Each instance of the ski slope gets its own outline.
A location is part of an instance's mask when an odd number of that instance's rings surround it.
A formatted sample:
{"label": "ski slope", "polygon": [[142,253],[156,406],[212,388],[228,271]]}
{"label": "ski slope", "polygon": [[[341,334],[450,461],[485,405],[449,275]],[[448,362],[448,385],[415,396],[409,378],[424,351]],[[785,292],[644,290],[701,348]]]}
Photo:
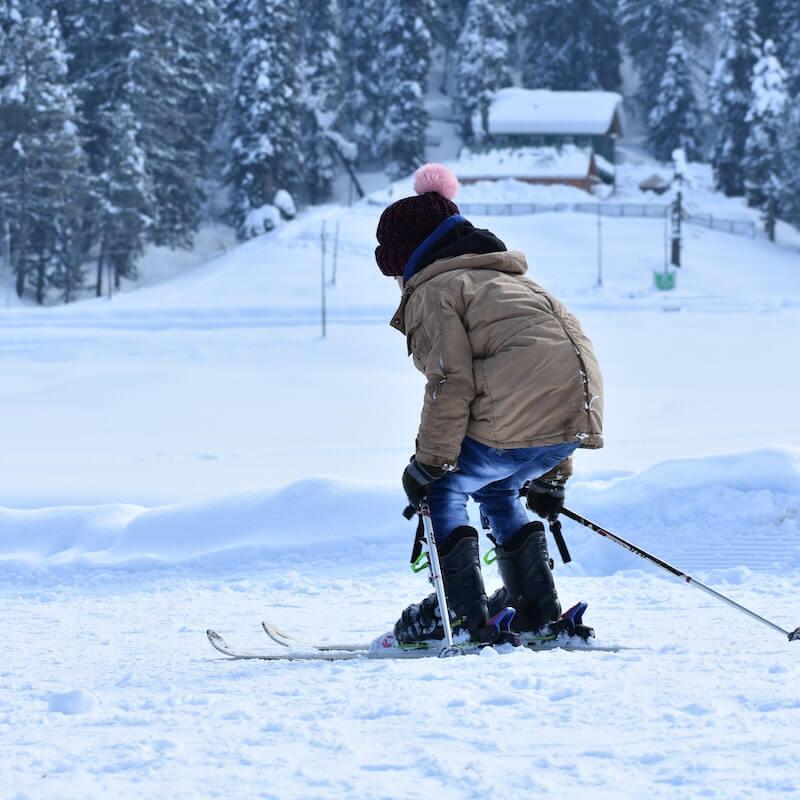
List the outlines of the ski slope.
{"label": "ski slope", "polygon": [[[379,274],[372,257],[379,206],[317,208],[273,233],[218,253],[195,267],[171,270],[160,252],[148,286],[113,297],[46,309],[10,304],[0,311],[0,617],[7,648],[0,671],[0,796],[15,798],[253,797],[286,798],[752,797],[797,796],[800,648],[585,529],[564,523],[574,562],[555,571],[563,602],[585,599],[601,641],[639,648],[617,653],[491,653],[442,661],[282,664],[228,663],[209,647],[204,630],[212,626],[233,644],[266,649],[262,618],[306,639],[367,640],[389,628],[402,608],[426,592],[425,580],[406,569],[413,529],[403,518],[399,475],[412,450],[423,387],[400,336],[387,325],[399,299],[396,285]],[[664,234],[661,220],[603,219],[602,286],[597,286],[597,220],[579,213],[473,219],[528,255],[531,276],[565,301],[593,340],[606,379],[606,448],[578,455],[567,504],[790,630],[800,624],[800,432],[797,346],[800,339],[800,254],[793,240],[771,243],[690,228],[675,291],[655,291],[651,272],[663,264]],[[326,287],[327,331],[321,336],[320,230],[324,218],[329,236],[339,225],[336,284]],[[495,567],[485,568],[487,586],[500,585]]]}

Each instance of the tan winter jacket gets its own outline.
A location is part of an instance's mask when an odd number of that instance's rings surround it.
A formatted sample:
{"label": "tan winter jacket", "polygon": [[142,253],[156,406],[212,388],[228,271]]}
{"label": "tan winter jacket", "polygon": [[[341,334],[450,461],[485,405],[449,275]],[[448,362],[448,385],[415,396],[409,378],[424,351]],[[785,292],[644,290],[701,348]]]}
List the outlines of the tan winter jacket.
{"label": "tan winter jacket", "polygon": [[554,297],[525,276],[528,267],[522,252],[509,251],[486,254],[467,254],[433,262],[409,280],[391,324],[406,335],[409,353],[427,381],[415,456],[421,463],[453,469],[456,463],[465,434],[486,445],[503,449],[549,445],[577,440],[583,448],[602,448],[602,379],[591,344],[574,316]]}

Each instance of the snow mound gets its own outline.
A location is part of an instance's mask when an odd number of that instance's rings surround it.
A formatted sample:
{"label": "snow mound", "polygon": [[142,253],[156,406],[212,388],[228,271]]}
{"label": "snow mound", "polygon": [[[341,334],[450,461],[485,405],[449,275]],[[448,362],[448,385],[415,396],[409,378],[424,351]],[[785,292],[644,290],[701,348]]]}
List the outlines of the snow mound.
{"label": "snow mound", "polygon": [[[18,510],[0,509],[0,565],[56,568],[70,565],[133,569],[213,558],[233,560],[309,550],[344,558],[358,541],[393,544],[412,539],[411,526],[400,516],[404,498],[395,486],[319,478],[292,483],[278,491],[237,494],[199,502],[153,508],[125,505]],[[640,473],[609,479],[576,476],[568,488],[567,504],[572,509],[686,571],[745,568],[783,573],[800,567],[800,468],[797,453],[777,448],[721,456],[662,462]],[[644,566],[646,562],[582,527],[567,521],[564,528],[575,562],[568,568],[587,575],[607,575]],[[479,525],[474,507],[474,524]]]}
{"label": "snow mound", "polygon": [[350,548],[354,540],[371,538],[392,539],[399,530],[410,536],[408,523],[401,517],[402,503],[396,490],[326,479],[296,482],[276,492],[252,492],[189,503],[148,509],[130,505],[63,507],[29,510],[0,509],[0,562],[56,567],[65,565],[138,567],[191,561],[209,556],[231,558],[326,547],[339,551]]}
{"label": "snow mound", "polygon": [[[774,448],[735,454],[662,462],[638,474],[608,482],[586,482],[575,486],[568,503],[583,515],[685,571],[746,568],[780,573],[800,567],[800,461],[796,452]],[[641,566],[642,561],[590,532],[575,531],[571,525],[568,534],[576,561],[586,573],[600,575]]]}

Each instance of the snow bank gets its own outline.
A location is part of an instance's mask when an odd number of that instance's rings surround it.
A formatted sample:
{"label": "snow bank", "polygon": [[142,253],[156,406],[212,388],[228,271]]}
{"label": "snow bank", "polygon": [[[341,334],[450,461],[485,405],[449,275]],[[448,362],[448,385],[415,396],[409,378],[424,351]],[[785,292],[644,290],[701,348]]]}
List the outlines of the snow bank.
{"label": "snow bank", "polygon": [[295,482],[277,492],[252,492],[195,502],[149,509],[130,505],[111,505],[92,507],[58,507],[34,510],[13,510],[0,508],[0,563],[22,563],[34,566],[58,566],[72,564],[87,566],[124,566],[128,568],[191,561],[208,556],[232,558],[325,547],[341,552],[360,539],[392,539],[397,533],[409,535],[409,526],[401,516],[402,502],[396,490],[326,479]]}
{"label": "snow bank", "polygon": [[[404,501],[397,487],[320,478],[293,483],[276,492],[252,492],[193,503],[148,509],[127,505],[19,510],[0,509],[0,564],[51,568],[74,564],[132,569],[212,558],[232,561],[308,549],[342,556],[359,541],[394,543],[411,540],[412,528],[399,514]],[[797,454],[786,450],[772,449],[708,458],[662,462],[642,472],[623,477],[575,476],[568,492],[568,506],[685,570],[739,568],[782,572],[800,567],[800,468]],[[643,566],[636,557],[582,527],[566,522],[565,531],[576,563],[566,568],[585,575],[606,575]]]}
{"label": "snow bank", "polygon": [[[568,500],[575,510],[685,571],[727,569],[742,567],[779,573],[800,567],[800,463],[797,453],[779,448],[730,455],[662,462],[642,472],[621,479],[578,483]],[[578,568],[586,574],[600,575],[641,566],[636,557],[591,532],[570,526],[569,535]]]}

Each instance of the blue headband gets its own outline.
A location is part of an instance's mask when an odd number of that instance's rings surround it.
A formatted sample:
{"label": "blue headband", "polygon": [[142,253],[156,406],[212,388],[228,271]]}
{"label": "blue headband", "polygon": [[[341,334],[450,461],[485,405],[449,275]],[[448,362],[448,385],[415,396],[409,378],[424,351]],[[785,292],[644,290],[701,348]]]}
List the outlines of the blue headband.
{"label": "blue headband", "polygon": [[416,270],[416,266],[423,253],[433,244],[456,226],[466,221],[464,217],[459,214],[454,214],[443,221],[414,251],[411,255],[406,264],[403,275],[403,283],[405,284],[414,274]]}

